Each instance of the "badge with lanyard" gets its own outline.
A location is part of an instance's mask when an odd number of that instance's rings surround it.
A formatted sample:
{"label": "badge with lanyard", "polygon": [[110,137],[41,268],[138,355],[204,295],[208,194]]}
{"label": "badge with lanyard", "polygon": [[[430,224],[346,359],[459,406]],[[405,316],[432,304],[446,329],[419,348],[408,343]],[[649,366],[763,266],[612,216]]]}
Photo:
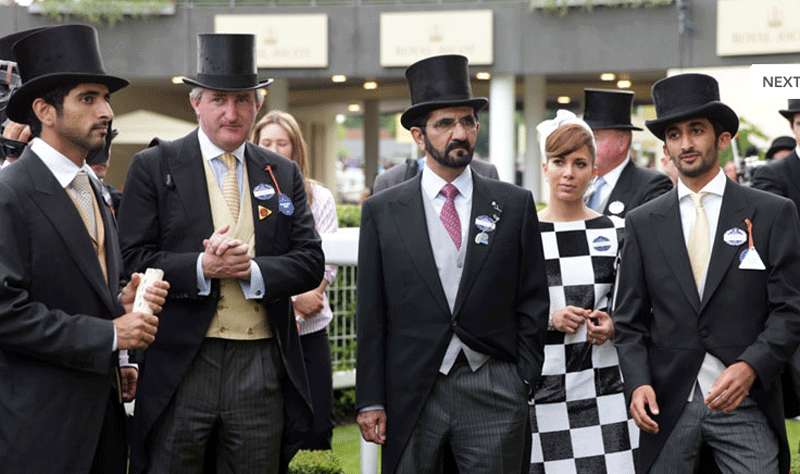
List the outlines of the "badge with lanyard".
{"label": "badge with lanyard", "polygon": [[288,216],[292,216],[294,213],[294,207],[293,203],[289,197],[282,192],[280,187],[273,173],[271,165],[266,165],[265,170],[270,177],[274,186],[277,191],[278,195],[278,209],[281,214]]}
{"label": "badge with lanyard", "polygon": [[766,268],[759,254],[754,245],[754,242],[752,230],[752,221],[747,217],[744,221],[746,225],[748,233],[748,248],[742,251],[740,255],[740,262],[739,269],[748,270],[765,270]]}

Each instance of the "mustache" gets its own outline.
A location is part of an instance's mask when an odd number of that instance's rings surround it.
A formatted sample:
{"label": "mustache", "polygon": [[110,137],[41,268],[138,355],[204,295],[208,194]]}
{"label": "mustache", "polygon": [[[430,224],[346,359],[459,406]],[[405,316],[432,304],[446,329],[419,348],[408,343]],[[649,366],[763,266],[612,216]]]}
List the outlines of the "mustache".
{"label": "mustache", "polygon": [[471,151],[470,150],[469,142],[465,140],[454,140],[448,144],[445,150],[445,156],[452,151],[461,148],[467,151]]}

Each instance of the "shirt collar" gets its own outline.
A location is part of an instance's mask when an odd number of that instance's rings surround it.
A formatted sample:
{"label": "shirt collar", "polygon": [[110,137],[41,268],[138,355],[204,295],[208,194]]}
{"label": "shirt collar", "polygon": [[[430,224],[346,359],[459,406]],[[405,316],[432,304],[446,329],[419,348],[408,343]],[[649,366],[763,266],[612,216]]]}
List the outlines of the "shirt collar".
{"label": "shirt collar", "polygon": [[[716,195],[722,197],[725,189],[727,178],[721,168],[719,167],[717,175],[699,191]],[[693,193],[679,178],[677,182],[677,189],[679,201]]]}
{"label": "shirt collar", "polygon": [[[213,143],[203,130],[202,127],[198,127],[198,139],[202,156],[205,160],[210,161],[223,155],[226,152]],[[238,147],[232,153],[241,164],[244,159],[245,141]]]}
{"label": "shirt collar", "polygon": [[800,158],[800,145],[799,145],[797,146],[796,147],[794,151],[799,160]]}
{"label": "shirt collar", "polygon": [[630,161],[630,154],[628,154],[624,161],[604,175],[602,177],[609,189],[613,189],[615,186],[623,170],[627,165]]}
{"label": "shirt collar", "polygon": [[[430,200],[435,199],[439,194],[441,190],[447,183],[446,181],[426,166],[422,171],[421,186],[424,193]],[[460,195],[466,199],[471,199],[473,184],[470,166],[466,166],[463,171],[452,183],[458,190]]]}
{"label": "shirt collar", "polygon": [[32,151],[39,157],[54,176],[63,189],[70,185],[80,170],[84,170],[92,179],[98,180],[96,175],[89,165],[84,162],[80,167],[39,137],[35,137],[31,142],[30,146]]}

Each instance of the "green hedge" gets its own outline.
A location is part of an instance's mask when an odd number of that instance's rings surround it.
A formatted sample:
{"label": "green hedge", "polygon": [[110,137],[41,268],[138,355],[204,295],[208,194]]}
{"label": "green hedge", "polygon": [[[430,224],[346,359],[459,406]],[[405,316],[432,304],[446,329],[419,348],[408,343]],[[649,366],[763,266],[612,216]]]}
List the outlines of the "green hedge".
{"label": "green hedge", "polygon": [[361,215],[361,209],[360,205],[346,204],[337,204],[338,223],[340,227],[360,227]]}
{"label": "green hedge", "polygon": [[298,452],[289,465],[288,474],[346,474],[339,459],[334,455],[332,451],[307,451],[303,450]]}

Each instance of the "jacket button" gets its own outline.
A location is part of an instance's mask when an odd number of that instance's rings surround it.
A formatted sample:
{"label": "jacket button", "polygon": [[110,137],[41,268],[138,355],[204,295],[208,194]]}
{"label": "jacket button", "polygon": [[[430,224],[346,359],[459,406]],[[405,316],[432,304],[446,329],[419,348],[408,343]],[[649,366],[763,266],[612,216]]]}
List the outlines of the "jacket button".
{"label": "jacket button", "polygon": [[701,330],[700,332],[699,330],[699,335],[704,338],[708,337],[709,333],[707,330]]}
{"label": "jacket button", "polygon": [[458,325],[456,321],[451,321],[450,325],[452,329],[453,328],[456,328]]}

